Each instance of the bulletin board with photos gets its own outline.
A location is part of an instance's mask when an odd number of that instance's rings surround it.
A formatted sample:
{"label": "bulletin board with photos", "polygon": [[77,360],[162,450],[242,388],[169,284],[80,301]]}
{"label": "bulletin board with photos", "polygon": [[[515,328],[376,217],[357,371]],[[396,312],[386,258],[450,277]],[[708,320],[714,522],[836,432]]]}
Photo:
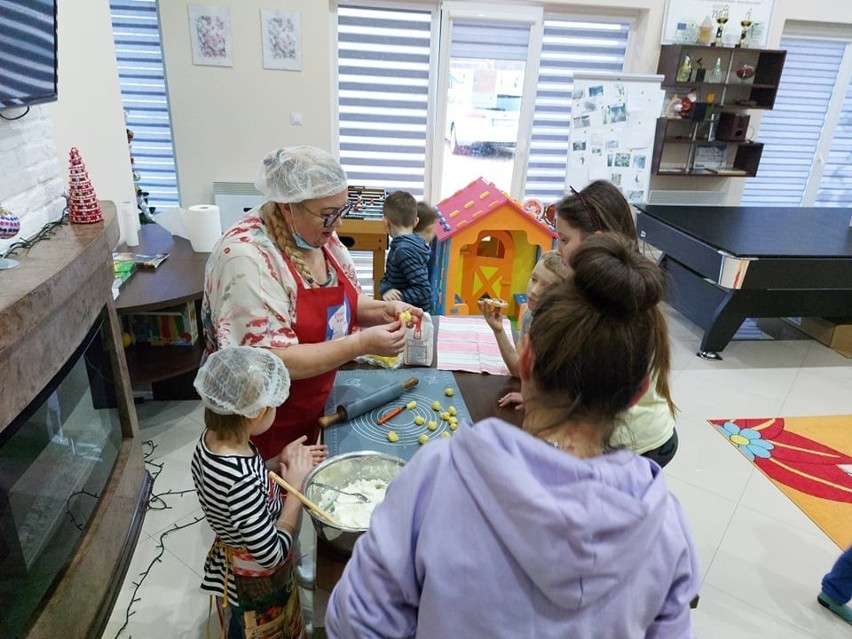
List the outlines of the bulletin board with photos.
{"label": "bulletin board with photos", "polygon": [[591,182],[600,179],[608,180],[618,187],[630,203],[647,203],[656,121],[662,107],[664,92],[661,88],[662,75],[624,75],[605,73],[579,73],[574,74],[574,86],[572,98],[571,127],[567,176],[567,185],[579,189]]}

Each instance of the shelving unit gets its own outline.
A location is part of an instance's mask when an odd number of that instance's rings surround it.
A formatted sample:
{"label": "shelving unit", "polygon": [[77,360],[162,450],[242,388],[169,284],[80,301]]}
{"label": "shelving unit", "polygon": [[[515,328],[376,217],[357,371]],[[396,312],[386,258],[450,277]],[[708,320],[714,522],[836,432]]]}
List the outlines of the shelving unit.
{"label": "shelving unit", "polygon": [[[757,174],[764,144],[750,140],[747,126],[736,127],[736,133],[719,134],[719,123],[723,113],[726,119],[742,114],[745,110],[773,108],[787,51],[675,44],[662,46],[657,72],[665,77],[662,84],[667,93],[666,104],[693,92],[699,94],[692,111],[699,119],[684,117],[662,117],[658,119],[652,161],[652,171],[655,175],[701,177],[752,177]],[[721,82],[697,81],[698,61],[705,70],[705,80],[710,74],[718,58],[722,72]],[[689,81],[678,81],[677,77],[687,55],[693,64]],[[751,66],[755,73],[750,77],[739,78],[737,71]],[[745,123],[747,115],[735,121]]]}
{"label": "shelving unit", "polygon": [[[187,240],[173,236],[159,224],[145,224],[139,230],[139,245],[134,247],[118,246],[117,251],[148,254],[169,253],[169,257],[155,270],[138,269],[122,287],[115,304],[118,315],[160,311],[190,302],[196,304],[196,315],[200,322],[200,304],[203,288],[204,270],[209,253],[195,253]],[[201,326],[199,325],[199,340],[191,346],[154,346],[147,344],[135,344],[124,349],[131,382],[135,391],[150,391],[156,400],[175,400],[198,399],[192,383],[204,350]]]}

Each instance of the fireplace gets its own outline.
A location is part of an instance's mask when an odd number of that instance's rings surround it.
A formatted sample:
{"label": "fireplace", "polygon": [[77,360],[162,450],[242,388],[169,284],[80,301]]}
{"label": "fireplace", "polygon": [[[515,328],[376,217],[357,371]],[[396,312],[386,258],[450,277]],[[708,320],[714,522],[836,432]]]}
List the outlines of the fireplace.
{"label": "fireplace", "polygon": [[150,478],[145,470],[127,371],[111,294],[112,270],[111,250],[118,238],[114,206],[104,202],[105,222],[88,225],[65,225],[19,257],[20,267],[0,273],[0,376],[5,397],[0,406],[0,575],[0,598],[3,602],[0,629],[1,637],[101,636],[137,541],[150,489]]}

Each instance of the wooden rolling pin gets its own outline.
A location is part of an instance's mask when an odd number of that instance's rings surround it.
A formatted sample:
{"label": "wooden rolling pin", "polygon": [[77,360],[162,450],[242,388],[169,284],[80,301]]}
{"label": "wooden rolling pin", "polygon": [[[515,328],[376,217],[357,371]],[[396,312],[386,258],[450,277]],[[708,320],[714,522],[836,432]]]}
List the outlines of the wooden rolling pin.
{"label": "wooden rolling pin", "polygon": [[353,400],[345,405],[339,405],[335,413],[319,418],[318,422],[320,427],[324,428],[336,423],[350,420],[374,409],[384,405],[398,398],[406,391],[416,386],[419,382],[418,377],[411,377],[402,382],[396,382],[383,387],[360,399]]}

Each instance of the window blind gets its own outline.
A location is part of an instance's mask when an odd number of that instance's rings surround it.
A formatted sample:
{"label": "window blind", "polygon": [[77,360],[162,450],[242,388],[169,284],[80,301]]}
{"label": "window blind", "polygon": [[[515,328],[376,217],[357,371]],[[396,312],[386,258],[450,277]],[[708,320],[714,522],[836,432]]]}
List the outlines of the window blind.
{"label": "window blind", "polygon": [[352,185],[406,190],[419,199],[423,196],[426,161],[427,119],[429,91],[431,9],[403,9],[372,8],[339,4],[337,17],[338,39],[338,123],[340,160]]}
{"label": "window blind", "polygon": [[167,92],[161,44],[156,0],[111,0],[110,7],[121,91],[127,126],[135,135],[130,149],[134,160],[133,170],[139,177],[138,185],[149,194],[148,204],[159,208],[180,206]]}
{"label": "window blind", "polygon": [[765,144],[757,176],[746,181],[741,204],[765,206],[800,206],[811,174],[816,152],[823,130],[824,122],[846,46],[843,41],[783,36],[779,48],[788,50],[774,109],[763,113],[757,140]]}
{"label": "window blind", "polygon": [[525,198],[535,197],[545,202],[553,202],[563,196],[566,190],[565,177],[568,157],[573,75],[575,71],[601,71],[622,72],[630,24],[626,21],[610,22],[591,18],[573,19],[555,16],[545,16],[538,84],[535,99],[532,133],[524,194]]}
{"label": "window blind", "polygon": [[829,153],[826,160],[814,206],[832,206],[847,207],[852,206],[852,81],[847,87],[838,123],[834,129]]}

